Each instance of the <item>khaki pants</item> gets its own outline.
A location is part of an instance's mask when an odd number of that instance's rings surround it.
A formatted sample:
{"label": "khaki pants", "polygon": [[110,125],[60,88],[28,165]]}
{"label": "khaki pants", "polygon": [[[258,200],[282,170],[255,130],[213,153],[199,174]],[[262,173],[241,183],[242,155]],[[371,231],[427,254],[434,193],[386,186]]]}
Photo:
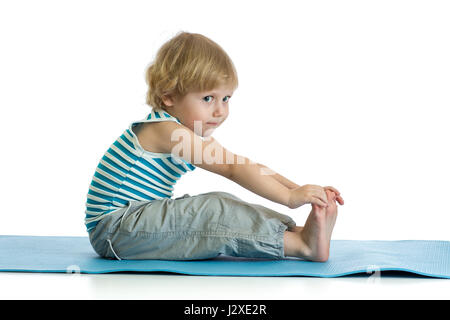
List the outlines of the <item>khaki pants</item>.
{"label": "khaki pants", "polygon": [[134,201],[114,212],[106,215],[89,234],[89,238],[94,249],[99,255],[106,258],[127,259],[195,260],[213,258],[221,254],[232,256],[257,258],[280,259],[285,258],[283,237],[286,230],[296,225],[290,217],[260,205],[246,202],[229,193],[215,191],[191,196],[187,194],[179,198],[148,201]]}

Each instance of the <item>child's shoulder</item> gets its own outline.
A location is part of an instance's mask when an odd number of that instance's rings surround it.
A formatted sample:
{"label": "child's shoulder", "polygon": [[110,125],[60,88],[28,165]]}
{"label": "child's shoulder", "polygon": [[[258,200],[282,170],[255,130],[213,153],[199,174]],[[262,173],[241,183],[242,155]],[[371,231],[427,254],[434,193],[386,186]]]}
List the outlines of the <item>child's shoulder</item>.
{"label": "child's shoulder", "polygon": [[[134,127],[133,130],[138,138],[140,144],[144,150],[151,152],[158,153],[171,154],[182,158],[186,161],[208,171],[227,177],[231,175],[231,165],[228,159],[233,159],[237,156],[226,149],[216,140],[210,136],[209,139],[204,139],[196,134],[190,129],[182,124],[172,121],[163,121],[161,122],[144,122],[139,125]],[[214,157],[210,154],[214,152]],[[193,163],[194,157],[196,161]]]}
{"label": "child's shoulder", "polygon": [[177,124],[172,121],[162,121],[160,122],[144,122],[134,125],[132,129],[138,140],[141,147],[147,151],[155,153],[166,153],[167,149],[166,142],[166,134],[167,130]]}

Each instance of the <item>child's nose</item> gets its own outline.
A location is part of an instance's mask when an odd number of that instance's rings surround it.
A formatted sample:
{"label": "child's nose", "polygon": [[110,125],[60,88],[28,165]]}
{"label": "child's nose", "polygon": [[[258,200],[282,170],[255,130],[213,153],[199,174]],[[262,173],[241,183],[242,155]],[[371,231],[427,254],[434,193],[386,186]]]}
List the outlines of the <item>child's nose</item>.
{"label": "child's nose", "polygon": [[215,108],[213,115],[216,117],[220,117],[224,116],[226,111],[225,108],[226,107],[219,106]]}

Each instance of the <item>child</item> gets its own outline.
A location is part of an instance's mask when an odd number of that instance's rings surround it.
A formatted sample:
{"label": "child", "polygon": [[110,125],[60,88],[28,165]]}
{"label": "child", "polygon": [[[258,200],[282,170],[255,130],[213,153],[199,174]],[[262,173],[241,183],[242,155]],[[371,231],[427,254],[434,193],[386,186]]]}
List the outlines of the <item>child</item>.
{"label": "child", "polygon": [[[343,205],[343,200],[336,188],[313,185],[299,186],[264,166],[232,153],[211,137],[212,132],[227,119],[229,112],[228,103],[239,82],[233,63],[221,47],[204,35],[180,32],[161,47],[145,75],[148,84],[147,103],[153,107],[151,113],[144,119],[132,123],[107,151],[98,165],[87,194],[85,222],[93,248],[102,257],[121,259],[152,259],[185,260],[214,258],[220,254],[235,256],[280,259],[290,256],[316,261],[327,261],[329,254],[329,244],[337,213],[336,201]],[[260,205],[246,202],[230,193],[215,191],[192,196],[188,194],[172,199],[175,182],[184,174],[194,170],[197,166],[227,178],[265,198],[293,209],[307,203],[312,203],[312,210],[304,226],[300,227],[288,216]]]}

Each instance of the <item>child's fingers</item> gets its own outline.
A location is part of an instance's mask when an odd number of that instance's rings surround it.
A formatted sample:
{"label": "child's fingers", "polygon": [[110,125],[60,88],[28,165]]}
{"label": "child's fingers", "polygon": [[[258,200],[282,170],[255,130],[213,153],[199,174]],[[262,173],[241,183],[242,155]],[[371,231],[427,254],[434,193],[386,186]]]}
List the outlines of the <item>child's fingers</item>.
{"label": "child's fingers", "polygon": [[335,188],[331,186],[328,186],[324,187],[324,189],[328,189],[334,192],[338,197],[340,194],[340,192]]}
{"label": "child's fingers", "polygon": [[316,196],[320,201],[321,199],[321,202],[325,204],[326,207],[328,204],[328,196],[326,191],[325,190],[321,190],[323,191],[321,192],[317,195]]}
{"label": "child's fingers", "polygon": [[339,203],[341,205],[345,204],[344,203],[344,201],[342,197],[341,196],[337,196],[336,199]]}
{"label": "child's fingers", "polygon": [[317,204],[319,206],[324,207],[328,207],[328,202],[324,202],[323,200],[319,198],[316,198],[311,202]]}
{"label": "child's fingers", "polygon": [[339,191],[333,187],[329,186],[327,186],[323,188],[326,189],[333,191],[336,195],[336,199],[340,205],[344,205],[344,201],[342,197],[340,195]]}

